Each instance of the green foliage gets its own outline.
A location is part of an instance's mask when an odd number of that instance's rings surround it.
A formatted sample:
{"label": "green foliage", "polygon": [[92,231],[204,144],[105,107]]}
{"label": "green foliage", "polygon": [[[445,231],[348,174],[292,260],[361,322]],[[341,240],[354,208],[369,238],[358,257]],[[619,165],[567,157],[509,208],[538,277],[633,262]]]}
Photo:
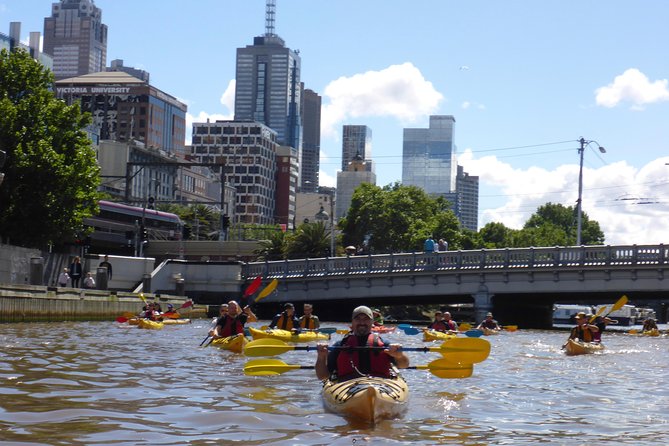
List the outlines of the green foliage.
{"label": "green foliage", "polygon": [[397,183],[381,188],[377,186],[365,183],[357,188],[352,197],[352,202],[346,217],[339,221],[344,234],[343,244],[358,246],[368,237],[370,250],[375,253],[420,251],[426,238],[432,234],[436,239],[443,238],[450,243],[449,236],[458,239],[455,234],[459,233],[459,224],[449,207],[448,202],[442,198],[431,198],[420,188],[413,186],[404,186]]}
{"label": "green foliage", "polygon": [[330,234],[323,222],[305,223],[301,225],[296,229],[295,233],[291,235],[286,247],[286,257],[289,259],[306,258],[315,258],[326,257],[330,248]]}
{"label": "green foliage", "polygon": [[285,259],[289,239],[284,231],[274,231],[268,240],[262,240],[259,242],[260,248],[253,253],[258,257],[258,261],[272,261]]}
{"label": "green foliage", "polygon": [[[576,244],[577,222],[576,208],[548,202],[539,208],[525,223],[523,230],[530,232],[525,237],[525,243],[532,242],[536,244],[522,246],[567,246]],[[582,212],[582,227],[581,236],[582,244],[587,245],[603,244],[605,239],[598,222],[590,220],[585,212]]]}
{"label": "green foliage", "polygon": [[50,71],[34,60],[23,50],[9,51],[1,50],[0,58],[0,148],[8,153],[4,170],[6,177],[0,188],[0,235],[12,243],[29,247],[44,248],[48,244],[61,244],[72,240],[83,228],[83,219],[97,212],[99,173],[95,152],[84,129],[91,121],[88,115],[82,114],[78,105],[67,106],[64,102],[55,98],[52,91],[53,77]]}

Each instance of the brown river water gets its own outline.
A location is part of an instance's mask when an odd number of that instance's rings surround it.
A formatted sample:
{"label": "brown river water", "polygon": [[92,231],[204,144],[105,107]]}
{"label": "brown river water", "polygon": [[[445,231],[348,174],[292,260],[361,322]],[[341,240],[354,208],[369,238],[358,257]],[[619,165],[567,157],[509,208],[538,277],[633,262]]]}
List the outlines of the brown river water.
{"label": "brown river water", "polygon": [[[669,444],[669,336],[651,338],[611,332],[604,333],[604,353],[566,358],[560,348],[568,334],[563,331],[520,330],[487,337],[493,346],[488,360],[476,365],[473,377],[465,379],[439,379],[425,370],[404,371],[411,390],[410,408],[401,419],[384,421],[374,426],[356,424],[323,410],[319,383],[312,370],[296,370],[274,377],[246,377],[241,370],[248,358],[212,347],[200,348],[210,321],[198,320],[189,325],[168,326],[160,332],[126,327],[115,322],[0,324],[0,445],[235,445],[385,445],[389,444],[526,445],[651,445]],[[279,358],[291,364],[314,365],[314,352],[290,351]],[[383,337],[406,346],[423,346],[422,338],[398,332]],[[438,353],[409,352],[413,365],[425,364],[439,357]],[[343,329],[344,324],[323,324]],[[332,343],[341,336],[333,334]]]}

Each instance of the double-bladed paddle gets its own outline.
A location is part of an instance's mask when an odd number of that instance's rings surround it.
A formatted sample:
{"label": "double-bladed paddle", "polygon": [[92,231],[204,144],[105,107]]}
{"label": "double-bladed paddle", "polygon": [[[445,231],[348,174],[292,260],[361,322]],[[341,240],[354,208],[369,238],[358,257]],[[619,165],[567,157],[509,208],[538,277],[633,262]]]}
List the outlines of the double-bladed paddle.
{"label": "double-bladed paddle", "polygon": [[[453,362],[447,359],[441,358],[424,365],[410,366],[404,369],[428,370],[434,375],[440,378],[449,379],[465,378],[470,377],[473,373],[473,364]],[[275,376],[292,370],[301,369],[306,369],[313,370],[315,366],[308,366],[293,364],[288,364],[280,360],[274,359],[257,359],[248,361],[244,367],[244,374],[251,376]]]}
{"label": "double-bladed paddle", "polygon": [[245,297],[249,297],[250,296],[261,286],[262,282],[262,278],[261,276],[257,276],[246,289],[244,292],[243,296]]}
{"label": "double-bladed paddle", "polygon": [[273,279],[259,294],[256,298],[255,297],[254,303],[256,303],[268,296],[276,289],[278,284],[278,280],[277,279]]}
{"label": "double-bladed paddle", "polygon": [[[434,352],[440,353],[445,358],[464,363],[478,363],[483,361],[489,356],[490,348],[490,344],[487,340],[474,338],[455,338],[446,341],[438,347],[403,347],[401,351]],[[317,350],[317,346],[297,346],[289,344],[277,339],[267,338],[250,341],[244,348],[244,354],[250,357],[273,356],[279,355],[292,350],[313,351]],[[370,346],[353,347],[343,346],[329,346],[328,350],[342,350],[353,349],[357,350],[374,349],[384,349],[384,347]]]}

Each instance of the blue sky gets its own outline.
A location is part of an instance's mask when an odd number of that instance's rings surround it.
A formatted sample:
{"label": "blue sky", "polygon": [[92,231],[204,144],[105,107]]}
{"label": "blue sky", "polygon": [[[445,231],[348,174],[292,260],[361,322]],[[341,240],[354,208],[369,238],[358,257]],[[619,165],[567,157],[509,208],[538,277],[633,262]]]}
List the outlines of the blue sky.
{"label": "blue sky", "polygon": [[[494,220],[518,229],[539,206],[547,202],[575,205],[578,194],[579,137],[596,141],[584,153],[583,210],[601,224],[609,244],[642,244],[666,242],[664,223],[669,213],[669,65],[667,54],[669,3],[662,0],[610,1],[448,0],[277,0],[275,30],[290,48],[301,51],[303,82],[323,97],[321,184],[333,186],[340,163],[342,124],[368,125],[373,133],[372,156],[377,166],[377,185],[401,181],[402,130],[408,127],[427,128],[430,114],[449,114],[456,118],[455,137],[459,162],[469,174],[480,176],[480,226]],[[252,44],[253,37],[265,33],[265,0],[203,0],[192,2],[169,0],[96,0],[108,29],[108,60],[123,59],[125,65],[149,70],[152,84],[188,104],[189,120],[230,119],[233,113],[236,48]],[[43,31],[43,20],[51,11],[50,0],[0,0],[0,29],[7,34],[10,21],[22,21],[22,39],[27,41],[29,31]],[[606,154],[598,153],[597,143],[606,148]]]}

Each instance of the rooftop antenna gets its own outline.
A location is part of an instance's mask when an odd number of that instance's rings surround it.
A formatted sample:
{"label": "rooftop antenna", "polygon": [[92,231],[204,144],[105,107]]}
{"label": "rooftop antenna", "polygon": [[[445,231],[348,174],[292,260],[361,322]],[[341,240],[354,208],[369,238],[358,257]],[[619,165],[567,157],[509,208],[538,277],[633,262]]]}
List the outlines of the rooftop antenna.
{"label": "rooftop antenna", "polygon": [[266,37],[271,37],[275,36],[275,18],[276,0],[266,0],[265,34]]}

